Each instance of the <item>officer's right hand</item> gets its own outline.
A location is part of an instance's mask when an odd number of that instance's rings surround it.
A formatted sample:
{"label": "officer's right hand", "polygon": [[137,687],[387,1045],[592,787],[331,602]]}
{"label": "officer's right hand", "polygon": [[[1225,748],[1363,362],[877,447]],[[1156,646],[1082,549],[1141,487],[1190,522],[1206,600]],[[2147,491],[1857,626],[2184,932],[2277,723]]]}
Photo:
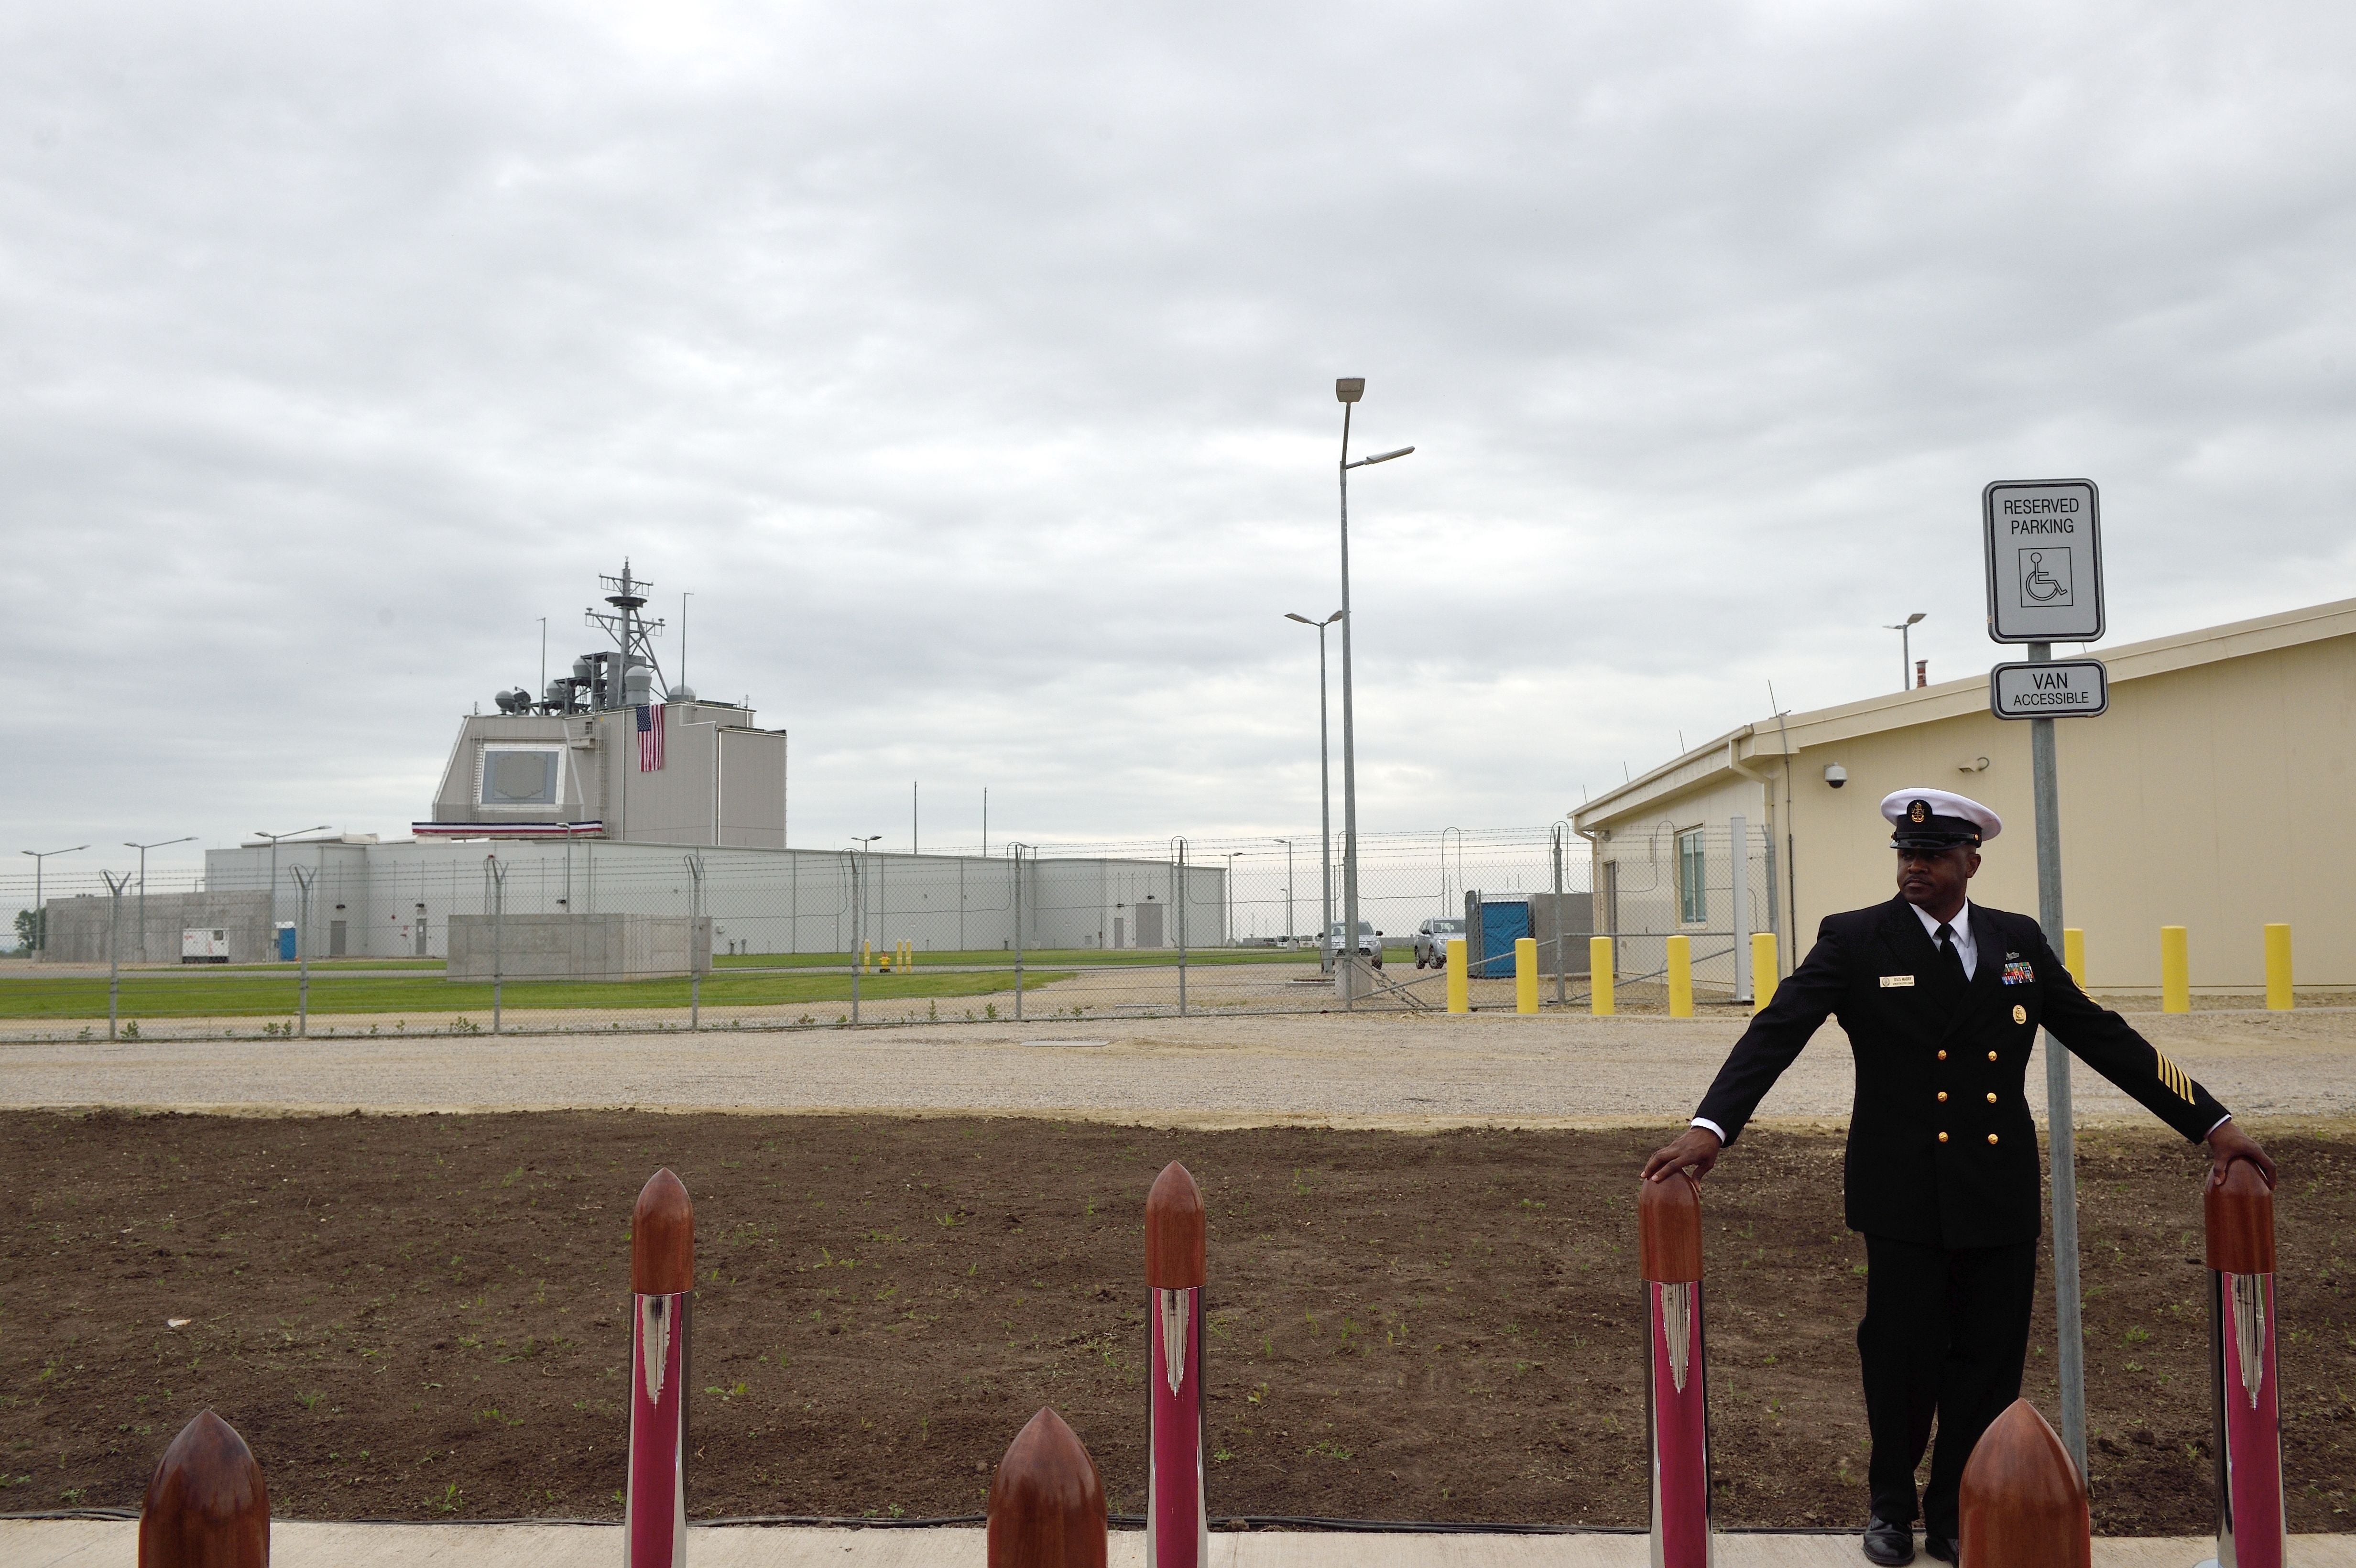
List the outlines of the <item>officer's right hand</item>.
{"label": "officer's right hand", "polygon": [[1674,1142],[1655,1151],[1647,1161],[1642,1175],[1648,1180],[1665,1180],[1675,1170],[1688,1170],[1697,1180],[1707,1175],[1715,1165],[1722,1146],[1717,1136],[1704,1127],[1693,1126]]}

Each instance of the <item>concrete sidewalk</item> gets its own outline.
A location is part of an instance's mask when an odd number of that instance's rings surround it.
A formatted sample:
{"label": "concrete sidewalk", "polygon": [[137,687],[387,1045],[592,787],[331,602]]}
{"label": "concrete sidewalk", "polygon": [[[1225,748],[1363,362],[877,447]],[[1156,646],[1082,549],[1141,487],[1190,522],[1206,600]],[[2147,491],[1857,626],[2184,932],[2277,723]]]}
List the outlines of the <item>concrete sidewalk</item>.
{"label": "concrete sidewalk", "polygon": [[[273,1528],[273,1568],[611,1568],[623,1555],[618,1526],[350,1524],[291,1521]],[[1649,1540],[1637,1534],[1454,1535],[1311,1532],[1214,1533],[1210,1568],[1647,1568]],[[692,1529],[687,1557],[694,1568],[975,1568],[984,1562],[984,1532],[975,1528],[837,1530],[777,1527]],[[130,1521],[0,1521],[0,1560],[14,1568],[95,1568],[135,1561],[137,1526]],[[1864,1561],[1852,1536],[1729,1534],[1715,1542],[1718,1568],[1854,1568]],[[2093,1568],[2190,1568],[2215,1553],[2213,1539],[2094,1539]],[[2288,1559],[2291,1568],[2356,1568],[2356,1534],[2294,1536]],[[1143,1533],[1123,1530],[1111,1535],[1112,1568],[1142,1568]]]}

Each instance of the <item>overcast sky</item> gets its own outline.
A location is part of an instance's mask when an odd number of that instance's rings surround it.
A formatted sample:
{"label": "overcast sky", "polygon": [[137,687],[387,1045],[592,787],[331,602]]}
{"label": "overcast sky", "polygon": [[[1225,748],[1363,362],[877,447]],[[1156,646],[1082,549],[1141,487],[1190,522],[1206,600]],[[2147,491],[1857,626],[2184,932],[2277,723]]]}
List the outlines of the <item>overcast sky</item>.
{"label": "overcast sky", "polygon": [[2326,5],[152,5],[52,0],[0,12],[0,426],[16,742],[0,750],[9,848],[332,825],[391,835],[425,812],[460,714],[519,683],[596,644],[580,614],[626,553],[671,621],[691,591],[688,680],[791,730],[794,841],[906,840],[908,781],[924,781],[927,842],[971,841],[985,784],[994,836],[1108,838],[1285,831],[1315,816],[1315,635],[1280,617],[1336,607],[1334,376],[1366,376],[1360,449],[1418,446],[1353,485],[1362,806],[1368,829],[1537,824],[1701,738],[1751,720],[1894,687],[1904,613],[1936,680],[1985,670],[1977,496],[1990,478],[2086,475],[2103,485],[2112,643],[2355,594],[2356,128],[2348,9]]}

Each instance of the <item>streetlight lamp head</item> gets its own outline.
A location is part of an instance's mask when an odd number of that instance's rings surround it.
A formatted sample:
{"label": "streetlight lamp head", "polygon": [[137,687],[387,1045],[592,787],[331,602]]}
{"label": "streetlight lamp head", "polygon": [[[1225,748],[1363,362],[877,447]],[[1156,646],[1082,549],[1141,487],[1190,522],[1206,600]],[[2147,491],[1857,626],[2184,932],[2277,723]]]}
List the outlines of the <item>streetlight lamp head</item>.
{"label": "streetlight lamp head", "polygon": [[1905,624],[1910,626],[1922,621],[1926,618],[1926,613],[1916,612],[1910,614]]}
{"label": "streetlight lamp head", "polygon": [[1363,398],[1365,382],[1363,377],[1352,378],[1338,378],[1335,384],[1337,400],[1344,403],[1355,403]]}
{"label": "streetlight lamp head", "polygon": [[1326,618],[1323,624],[1330,625],[1338,622],[1343,618],[1344,612],[1337,610]]}
{"label": "streetlight lamp head", "polygon": [[1386,462],[1412,453],[1416,449],[1412,446],[1407,446],[1371,456],[1364,460],[1367,464],[1377,464]]}
{"label": "streetlight lamp head", "polygon": [[1286,619],[1313,626],[1321,624],[1299,613],[1288,612],[1284,613]]}

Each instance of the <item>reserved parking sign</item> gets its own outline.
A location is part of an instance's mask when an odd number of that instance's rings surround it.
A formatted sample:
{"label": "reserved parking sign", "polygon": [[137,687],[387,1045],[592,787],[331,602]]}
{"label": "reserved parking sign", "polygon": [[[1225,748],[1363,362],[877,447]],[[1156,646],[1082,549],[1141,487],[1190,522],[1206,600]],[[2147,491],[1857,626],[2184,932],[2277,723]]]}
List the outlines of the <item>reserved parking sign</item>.
{"label": "reserved parking sign", "polygon": [[2092,642],[2104,632],[2098,492],[2088,480],[1990,483],[1983,492],[1989,632],[1993,640],[2010,643]]}

